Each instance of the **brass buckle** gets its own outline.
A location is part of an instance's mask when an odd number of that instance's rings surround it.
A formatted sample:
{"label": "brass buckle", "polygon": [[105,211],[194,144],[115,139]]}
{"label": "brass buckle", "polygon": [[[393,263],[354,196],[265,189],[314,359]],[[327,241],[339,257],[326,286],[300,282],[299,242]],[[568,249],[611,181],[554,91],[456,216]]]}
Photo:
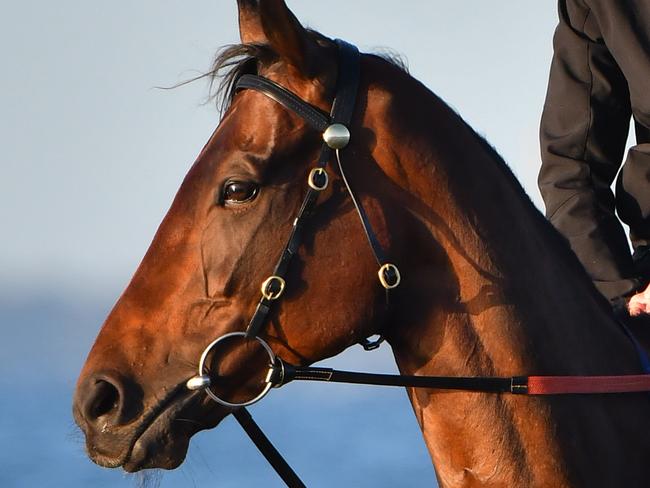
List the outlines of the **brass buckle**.
{"label": "brass buckle", "polygon": [[[318,167],[312,169],[309,174],[308,179],[308,184],[311,189],[318,191],[322,191],[326,189],[328,185],[329,180],[327,172],[322,168]],[[317,182],[317,178],[324,178],[323,183],[319,185]]]}
{"label": "brass buckle", "polygon": [[[281,277],[274,275],[266,279],[263,283],[261,287],[261,292],[264,298],[268,300],[275,300],[279,298],[282,294],[285,288],[286,284],[285,280]],[[276,282],[277,282],[279,286],[279,290],[275,291],[271,290],[269,286]]]}
{"label": "brass buckle", "polygon": [[[385,263],[379,268],[378,273],[379,280],[382,285],[386,290],[396,288],[400,284],[401,280],[401,276],[399,270],[396,265],[389,263]],[[385,273],[393,271],[395,278],[394,283],[389,283],[386,278]]]}

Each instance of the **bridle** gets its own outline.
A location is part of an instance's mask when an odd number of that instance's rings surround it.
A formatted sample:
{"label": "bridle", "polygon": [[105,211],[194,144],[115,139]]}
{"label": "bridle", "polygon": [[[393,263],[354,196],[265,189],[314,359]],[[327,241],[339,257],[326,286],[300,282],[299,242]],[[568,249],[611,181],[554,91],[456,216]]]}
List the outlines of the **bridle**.
{"label": "bridle", "polygon": [[[218,397],[209,388],[210,380],[205,370],[207,356],[211,349],[227,338],[238,336],[257,339],[268,353],[272,354],[270,347],[259,336],[268,319],[272,306],[283,294],[286,287],[286,276],[291,262],[301,245],[304,226],[313,214],[319,195],[329,186],[329,177],[326,169],[334,154],[341,177],[353,203],[378,266],[378,279],[386,294],[386,304],[390,303],[390,292],[401,283],[401,275],[397,266],[386,260],[384,251],[371,225],[362,203],[356,197],[345,174],[340,153],[349,144],[350,138],[349,126],[353,115],[359,83],[360,71],[360,54],[356,47],[341,40],[335,40],[339,53],[339,72],[335,96],[329,116],[273,81],[257,75],[244,74],[236,81],[235,91],[251,89],[262,93],[301,117],[314,129],[322,133],[323,142],[316,165],[310,172],[307,179],[307,193],[294,220],[290,235],[271,276],[265,279],[261,286],[261,297],[245,331],[228,334],[213,341],[204,351],[201,357],[198,377],[192,378],[192,389],[205,389],[209,396],[222,405],[234,408],[252,404],[260,399],[256,398],[244,404],[233,404]],[[360,342],[367,351],[378,347],[384,339],[381,335],[375,340],[364,339]],[[261,396],[268,392],[268,387]]]}
{"label": "bridle", "polygon": [[[353,203],[378,266],[377,274],[381,285],[386,290],[386,304],[390,303],[390,291],[399,286],[401,277],[398,267],[387,259],[360,200],[356,197],[346,176],[341,160],[341,151],[345,149],[350,141],[350,126],[355,106],[360,76],[360,55],[356,47],[341,40],[336,40],[339,54],[339,65],[336,93],[329,116],[271,80],[256,75],[244,74],[236,81],[235,90],[251,89],[260,92],[302,118],[314,129],[322,133],[323,142],[317,162],[307,178],[308,190],[296,217],[288,240],[271,276],[262,282],[260,299],[245,332],[231,332],[216,339],[205,348],[199,362],[198,374],[187,381],[189,390],[204,390],[214,401],[234,410],[233,414],[252,440],[289,487],[301,488],[305,485],[273,446],[254,421],[245,407],[262,399],[272,387],[278,387],[294,380],[321,381],[377,385],[459,390],[489,393],[505,393],[535,395],[575,394],[588,393],[621,393],[650,391],[650,363],[641,347],[622,324],[637,348],[645,374],[614,376],[556,376],[476,377],[407,376],[340,371],[328,368],[294,366],[277,357],[266,341],[259,336],[266,324],[274,303],[283,295],[286,285],[286,276],[293,257],[299,249],[305,224],[313,213],[320,193],[328,187],[329,179],[326,169],[334,155],[337,162],[339,174]],[[253,398],[240,402],[233,402],[223,399],[211,389],[212,381],[207,368],[209,353],[234,338],[258,343],[270,361],[263,390]],[[367,350],[378,348],[384,338],[380,335],[378,340],[364,339],[360,344]]]}
{"label": "bridle", "polygon": [[349,127],[354,110],[360,77],[360,56],[356,47],[341,40],[336,40],[339,51],[339,74],[336,93],[329,118],[322,112],[271,80],[255,75],[245,74],[238,79],[235,86],[236,90],[252,89],[262,93],[301,117],[314,129],[322,133],[323,142],[317,164],[310,172],[307,180],[308,190],[294,222],[290,236],[272,275],[264,281],[261,287],[261,298],[245,332],[248,337],[257,337],[265,324],[272,304],[282,296],[286,284],[285,277],[289,266],[301,243],[304,226],[314,211],[319,194],[327,188],[329,179],[326,169],[334,154],[338,163],[338,168],[343,181],[357,212],[366,236],[379,267],[378,272],[379,281],[387,292],[399,285],[401,279],[398,267],[386,260],[384,251],[373,230],[361,201],[356,198],[347,178],[341,162],[340,152],[347,146],[350,140]]}
{"label": "bridle", "polygon": [[[261,297],[245,332],[236,332],[223,335],[208,345],[202,354],[199,363],[199,375],[188,380],[187,387],[192,390],[204,390],[215,401],[234,410],[233,414],[288,486],[305,486],[264,435],[244,407],[260,400],[266,395],[272,386],[280,386],[279,379],[288,380],[291,366],[275,356],[271,348],[259,335],[266,323],[273,304],[282,296],[286,286],[286,276],[289,266],[301,243],[304,226],[313,213],[320,193],[328,187],[329,177],[326,169],[334,154],[336,159],[340,176],[353,203],[378,266],[377,277],[386,294],[386,304],[390,303],[390,292],[400,284],[401,276],[398,267],[386,259],[384,251],[372,227],[361,201],[356,198],[342,165],[340,151],[347,147],[351,137],[349,128],[355,107],[360,75],[360,54],[356,47],[342,40],[335,40],[339,54],[338,77],[335,96],[329,116],[273,81],[257,75],[244,74],[236,81],[235,90],[251,89],[262,93],[302,118],[312,128],[322,133],[323,142],[316,165],[310,172],[307,180],[308,190],[296,217],[288,240],[272,274],[261,284]],[[269,363],[273,368],[267,376],[266,385],[260,393],[250,400],[240,403],[235,403],[222,399],[210,389],[211,380],[207,372],[206,362],[210,351],[226,340],[239,336],[258,341],[269,356]],[[360,344],[367,350],[377,349],[384,339],[380,334],[378,340],[363,339]]]}

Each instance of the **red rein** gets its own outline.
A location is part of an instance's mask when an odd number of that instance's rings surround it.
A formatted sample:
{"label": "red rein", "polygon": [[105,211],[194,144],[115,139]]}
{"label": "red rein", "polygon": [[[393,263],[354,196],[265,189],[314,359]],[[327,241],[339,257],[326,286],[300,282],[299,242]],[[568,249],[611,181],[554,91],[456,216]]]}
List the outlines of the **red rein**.
{"label": "red rein", "polygon": [[573,394],[621,393],[640,392],[650,392],[650,374],[642,375],[600,376],[532,376],[528,377],[527,388],[526,395]]}

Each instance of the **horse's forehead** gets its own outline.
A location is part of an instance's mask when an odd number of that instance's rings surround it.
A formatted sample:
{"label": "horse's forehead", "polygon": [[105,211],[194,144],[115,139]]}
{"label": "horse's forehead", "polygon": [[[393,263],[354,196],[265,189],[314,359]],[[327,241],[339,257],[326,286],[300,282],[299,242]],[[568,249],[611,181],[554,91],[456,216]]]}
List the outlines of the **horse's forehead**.
{"label": "horse's forehead", "polygon": [[282,107],[276,102],[262,93],[251,90],[247,90],[238,94],[231,107],[218,128],[211,142],[218,145],[223,145],[227,148],[241,151],[262,152],[266,150],[271,142],[276,143],[284,141],[290,142],[291,136],[298,129],[302,128],[304,124],[302,120]]}

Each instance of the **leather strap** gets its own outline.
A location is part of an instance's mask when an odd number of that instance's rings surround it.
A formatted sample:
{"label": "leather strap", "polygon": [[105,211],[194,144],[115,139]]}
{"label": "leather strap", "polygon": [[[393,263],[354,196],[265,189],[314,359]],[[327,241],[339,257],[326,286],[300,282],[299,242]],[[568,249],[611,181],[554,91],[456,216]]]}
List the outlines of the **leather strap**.
{"label": "leather strap", "polygon": [[344,41],[337,39],[336,43],[339,49],[339,67],[336,94],[329,117],[319,109],[301,99],[293,93],[271,80],[260,76],[248,74],[243,75],[236,81],[235,90],[252,89],[260,92],[284,106],[288,110],[300,116],[315,129],[323,133],[331,123],[338,123],[348,126],[351,120],[355,105],[359,82],[360,72],[360,55],[356,47]]}
{"label": "leather strap", "polygon": [[339,151],[337,149],[336,154],[339,171],[360,219],[363,229],[376,261],[379,266],[383,265],[386,261],[384,251],[371,226],[364,207],[361,201],[357,199],[346,176],[340,157]]}
{"label": "leather strap", "polygon": [[367,373],[345,371],[328,368],[294,366],[283,361],[279,360],[277,365],[272,368],[269,379],[277,388],[291,381],[315,381],[382,386],[389,386],[410,387],[470,391],[492,393],[523,393],[526,387],[527,377],[456,377],[434,376],[418,376],[383,374]]}
{"label": "leather strap", "polygon": [[[360,62],[358,49],[342,40],[337,40],[340,51],[344,54],[341,59],[339,70],[340,87],[332,109],[332,121],[349,127],[353,114],[360,78]],[[338,149],[336,155],[339,171],[360,219],[365,234],[377,261],[380,266],[385,263],[384,252],[373,230],[361,201],[357,199],[346,176]]]}
{"label": "leather strap", "polygon": [[[317,108],[304,101],[275,82],[256,75],[243,75],[236,83],[236,89],[251,89],[261,92],[304,119],[311,127],[322,132],[332,123],[341,123],[348,126],[353,114],[359,82],[360,66],[360,56],[356,47],[343,41],[336,40],[339,50],[339,71],[335,97],[329,117]],[[290,235],[283,251],[273,271],[273,276],[285,279],[290,264],[302,241],[302,232],[305,222],[312,214],[318,199],[319,191],[310,188],[307,193],[296,218]],[[257,336],[265,326],[274,301],[263,294],[249,323],[246,332],[250,336]],[[323,143],[317,164],[317,168],[325,168],[332,157],[332,150],[327,144]],[[367,227],[366,220],[361,212],[363,226]]]}
{"label": "leather strap", "polygon": [[263,77],[249,74],[243,74],[237,81],[235,86],[236,90],[247,89],[252,89],[261,92],[282,105],[290,111],[295,113],[300,116],[315,129],[322,132],[329,126],[329,117],[319,109],[304,101],[292,93],[273,81]]}
{"label": "leather strap", "polygon": [[530,395],[591,394],[637,393],[650,391],[650,374],[601,376],[530,376],[508,377],[457,377],[435,376],[417,376],[365,373],[345,371],[326,368],[294,366],[282,361],[273,368],[269,380],[278,387],[295,380],[314,381],[384,386],[394,386],[469,391],[489,393],[506,393]]}
{"label": "leather strap", "polygon": [[247,409],[243,407],[233,411],[233,415],[255,445],[269,463],[289,488],[306,488],[304,484],[282,456],[275,448],[259,427],[250,414]]}
{"label": "leather strap", "polygon": [[[325,131],[332,120],[347,125],[351,119],[355,103],[359,74],[359,53],[355,47],[341,41],[337,41],[339,48],[339,71],[336,96],[332,106],[331,117],[327,116],[317,108],[305,102],[273,81],[255,75],[244,75],[236,82],[236,89],[253,89],[261,92],[303,118],[311,127],[321,132]],[[304,484],[264,434],[244,407],[234,411],[233,414],[246,433],[289,488],[305,488]],[[291,233],[279,260],[275,266],[273,276],[284,279],[290,264],[301,243],[304,223],[312,214],[318,198],[319,191],[310,187],[294,222]],[[257,336],[266,323],[273,301],[263,294],[249,323],[246,332],[247,336]],[[325,168],[332,156],[332,150],[324,142],[317,163],[318,168]]]}
{"label": "leather strap", "polygon": [[[329,117],[317,108],[305,102],[295,95],[273,81],[254,75],[242,75],[235,85],[237,90],[253,89],[266,95],[302,118],[314,129],[323,132],[333,123],[343,124],[349,129],[355,107],[360,75],[360,56],[356,47],[341,40],[336,40],[339,50],[339,66],[336,93]],[[287,485],[291,488],[304,488],[302,482],[259,428],[246,409],[240,408],[232,413],[261,452]],[[320,192],[310,186],[293,225],[289,238],[273,272],[274,282],[284,282],[289,266],[301,243],[304,223],[312,214]],[[340,151],[335,150],[341,176],[354,204],[371,247],[379,265],[383,264],[383,252],[368,220],[366,213],[361,204],[355,197],[343,170],[340,158]],[[276,296],[264,292],[247,327],[246,334],[253,337],[258,336],[268,319],[273,303],[281,295],[281,289]],[[316,167],[324,170],[332,156],[332,150],[327,144],[323,143]]]}
{"label": "leather strap", "polygon": [[[236,90],[251,89],[261,92],[304,119],[311,127],[322,132],[330,125],[336,123],[349,127],[353,116],[360,78],[360,55],[356,47],[341,40],[336,40],[339,51],[339,67],[336,93],[329,118],[317,108],[304,101],[275,82],[259,76],[247,74],[240,77],[236,84]],[[319,191],[310,188],[301,207],[286,245],[274,269],[273,275],[284,280],[293,257],[296,253],[302,240],[302,230],[305,221],[312,213],[317,201]],[[374,231],[361,201],[356,198],[342,164],[340,150],[335,151],[340,174],[353,203],[374,256],[380,267],[386,263],[384,251]],[[265,325],[274,300],[267,297],[263,294],[249,323],[246,332],[250,336],[257,336]],[[317,164],[317,168],[325,168],[332,157],[332,149],[324,142]],[[366,340],[361,343],[368,350],[375,348],[381,343],[381,339],[373,343]],[[386,303],[389,304],[389,292],[387,288],[386,293]]]}
{"label": "leather strap", "polygon": [[332,123],[339,123],[344,125],[349,128],[355,107],[360,77],[360,55],[358,49],[353,45],[337,38],[336,43],[339,49],[339,62],[337,86],[337,93],[331,109],[331,117]]}

